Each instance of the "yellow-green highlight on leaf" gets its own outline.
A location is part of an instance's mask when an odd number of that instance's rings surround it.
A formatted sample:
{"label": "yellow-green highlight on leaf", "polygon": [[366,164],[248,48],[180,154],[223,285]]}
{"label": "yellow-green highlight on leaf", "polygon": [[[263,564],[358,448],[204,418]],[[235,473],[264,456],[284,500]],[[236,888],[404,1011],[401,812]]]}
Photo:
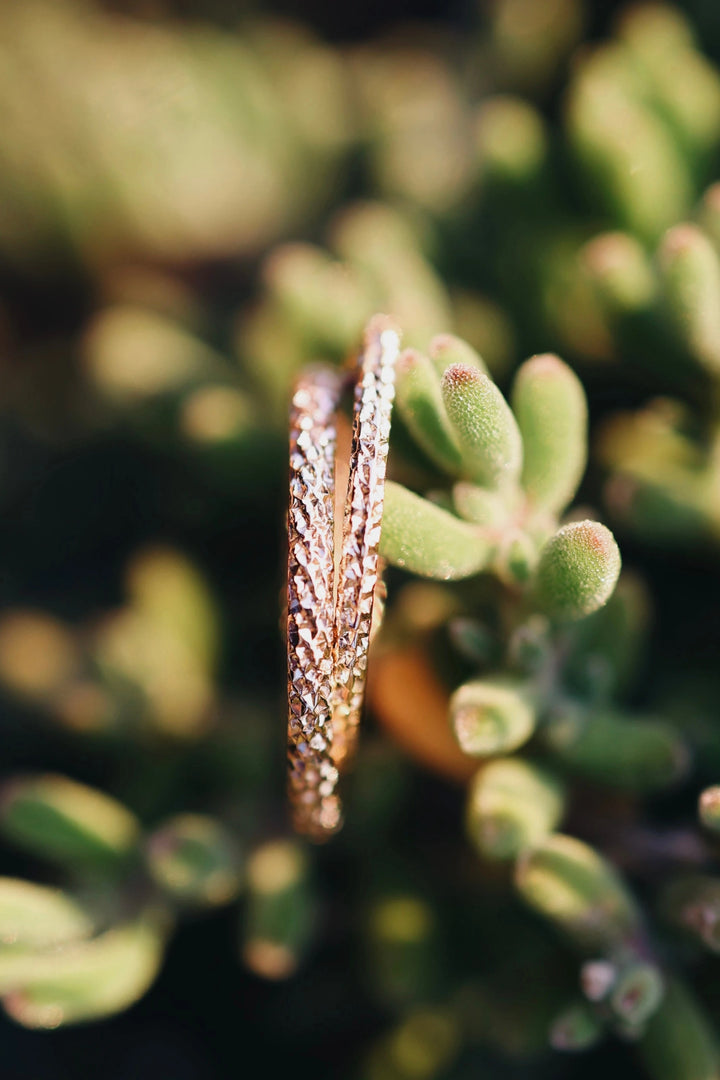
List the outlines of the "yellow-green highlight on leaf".
{"label": "yellow-green highlight on leaf", "polygon": [[518,478],[522,469],[523,453],[522,439],[514,416],[499,389],[486,374],[467,364],[455,363],[448,368],[442,378],[442,393],[448,415],[454,428],[461,452],[465,478],[483,486],[502,489],[512,485]]}
{"label": "yellow-green highlight on leaf", "polygon": [[483,856],[498,859],[514,858],[524,849],[537,843],[558,826],[564,810],[564,792],[562,783],[545,769],[518,757],[511,757],[491,761],[478,772],[470,786],[466,811],[466,826],[469,837]]}
{"label": "yellow-green highlight on leaf", "polygon": [[51,948],[73,941],[89,937],[93,931],[93,922],[81,906],[68,896],[59,890],[20,879],[0,877],[0,952],[10,947],[22,950]]}
{"label": "yellow-green highlight on leaf", "polygon": [[75,868],[87,870],[106,871],[129,857],[135,848],[140,836],[139,824],[132,813],[110,796],[60,775],[46,774],[14,779],[4,786],[0,794],[0,833],[9,840],[31,852]]}
{"label": "yellow-green highlight on leaf", "polygon": [[47,952],[19,954],[0,951],[0,992],[4,1009],[14,1020],[29,1028],[50,1028],[104,1018],[127,1008],[146,992],[156,976],[162,958],[164,934],[152,919],[117,927],[91,940],[78,942]]}
{"label": "yellow-green highlight on leaf", "polygon": [[590,846],[570,836],[555,834],[520,855],[515,874],[516,887],[525,902],[560,928],[579,948],[592,952],[613,950],[636,932],[639,917],[635,904],[614,868]]}
{"label": "yellow-green highlight on leaf", "polygon": [[533,504],[555,512],[561,511],[570,502],[576,491],[585,470],[587,455],[587,402],[581,383],[568,366],[551,353],[533,357],[521,366],[514,381],[511,402],[522,437],[524,449],[522,483]]}
{"label": "yellow-green highlight on leaf", "polygon": [[424,577],[446,580],[457,580],[476,574],[488,566],[496,550],[495,542],[480,528],[467,523],[394,482],[390,481],[386,484],[380,553],[392,564]]}

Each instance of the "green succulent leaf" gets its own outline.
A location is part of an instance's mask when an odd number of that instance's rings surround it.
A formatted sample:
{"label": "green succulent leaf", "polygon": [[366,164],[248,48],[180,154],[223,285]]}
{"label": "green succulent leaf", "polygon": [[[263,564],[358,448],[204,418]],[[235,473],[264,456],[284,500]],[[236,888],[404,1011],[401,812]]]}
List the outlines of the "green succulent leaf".
{"label": "green succulent leaf", "polygon": [[640,1055],[653,1080],[715,1080],[720,1074],[720,1047],[711,1022],[687,988],[676,980],[672,980],[667,987],[663,1002],[650,1021],[639,1045]]}
{"label": "green succulent leaf", "polygon": [[621,565],[620,554],[612,533],[600,523],[587,520],[569,524],[560,529],[542,549],[535,577],[535,597],[547,614],[560,620],[574,620],[588,615],[602,607],[612,594],[619,576]]}
{"label": "green succulent leaf", "polygon": [[579,840],[563,834],[554,834],[520,855],[515,874],[516,886],[524,901],[558,926],[583,950],[613,950],[637,930],[639,916],[634,903],[613,867],[592,848]]}
{"label": "green succulent leaf", "polygon": [[450,703],[450,716],[452,729],[461,749],[470,756],[483,757],[503,754],[518,747],[528,740],[534,731],[536,720],[535,709],[526,685],[520,680],[498,678],[471,681],[460,687],[452,696]]}
{"label": "green succulent leaf", "polygon": [[398,484],[389,480],[386,485],[380,552],[390,563],[424,577],[446,580],[456,580],[476,574],[489,565],[496,550],[496,544],[482,529],[470,525]]}
{"label": "green succulent leaf", "polygon": [[470,839],[484,856],[497,859],[514,858],[523,850],[537,843],[558,826],[564,810],[564,792],[562,783],[547,770],[517,757],[492,760],[479,771],[470,785],[466,814],[466,825]]}
{"label": "green succulent leaf", "polygon": [[549,725],[546,734],[557,761],[570,769],[598,782],[633,791],[649,791],[664,787],[678,780],[686,773],[689,763],[688,751],[679,733],[666,721],[628,716],[616,710],[597,708],[555,717]]}
{"label": "green succulent leaf", "polygon": [[708,238],[693,224],[681,224],[672,228],[666,233],[659,251],[659,261],[665,300],[676,331],[693,358],[712,373],[720,373],[720,306],[717,299],[720,294],[720,258]]}
{"label": "green succulent leaf", "polygon": [[93,922],[81,906],[60,890],[18,879],[3,877],[0,881],[0,951],[10,947],[14,949],[46,949],[89,937],[93,930]]}
{"label": "green succulent leaf", "polygon": [[533,357],[521,366],[515,379],[511,400],[524,445],[522,484],[534,504],[558,513],[569,503],[576,491],[585,469],[587,456],[587,403],[582,385],[570,368],[554,355],[546,354]]}
{"label": "green succulent leaf", "polygon": [[128,858],[134,850],[140,835],[139,824],[132,813],[110,796],[60,775],[47,774],[14,779],[0,792],[0,831],[6,838],[34,853],[78,869],[107,872]]}
{"label": "green succulent leaf", "polygon": [[417,350],[407,349],[400,356],[397,366],[396,407],[406,426],[417,443],[433,462],[446,472],[458,474],[461,467],[460,451],[443,403],[439,378],[431,361]]}
{"label": "green succulent leaf", "polygon": [[91,940],[76,942],[48,952],[18,954],[0,951],[0,992],[6,1012],[25,1027],[49,1028],[103,1018],[125,1009],[145,993],[157,974],[163,954],[164,934],[156,920],[148,919],[117,927]]}
{"label": "green succulent leaf", "polygon": [[182,903],[211,906],[227,903],[238,893],[240,885],[240,871],[239,856],[231,837],[220,823],[206,815],[184,814],[171,818],[149,836],[146,846],[146,861],[152,877],[169,895]]}
{"label": "green succulent leaf", "polygon": [[454,363],[447,368],[442,379],[443,400],[459,444],[466,478],[482,486],[493,488],[507,488],[519,478],[523,459],[522,439],[515,419],[501,392],[492,380],[477,368],[464,363]]}

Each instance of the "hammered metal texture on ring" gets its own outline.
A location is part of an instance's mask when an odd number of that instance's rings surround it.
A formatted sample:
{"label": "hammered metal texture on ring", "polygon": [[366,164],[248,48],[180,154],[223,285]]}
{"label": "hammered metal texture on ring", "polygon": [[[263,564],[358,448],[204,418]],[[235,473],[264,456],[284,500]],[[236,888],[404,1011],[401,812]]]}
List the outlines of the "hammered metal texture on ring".
{"label": "hammered metal texture on ring", "polygon": [[349,481],[344,515],[342,548],[338,570],[335,643],[335,689],[333,703],[334,761],[340,767],[352,758],[357,738],[357,730],[363,701],[374,603],[381,575],[378,551],[381,529],[391,417],[395,388],[395,371],[400,342],[398,331],[387,317],[376,316],[366,328],[355,390]]}
{"label": "hammered metal texture on ring", "polygon": [[341,811],[336,789],[340,768],[352,757],[363,698],[374,601],[382,591],[378,553],[396,363],[400,340],[398,332],[386,316],[375,316],[365,331],[363,350],[358,358],[348,485],[344,514],[341,551],[334,558],[334,465],[336,449],[334,418],[340,391],[339,375],[323,368],[308,372],[298,382],[292,403],[290,423],[290,469],[288,599],[289,791],[295,829],[315,839],[325,839],[341,826]]}
{"label": "hammered metal texture on ring", "polygon": [[303,375],[296,386],[290,412],[290,488],[288,518],[288,601],[287,626],[288,676],[288,787],[295,829],[317,839],[334,832],[340,825],[340,805],[334,789],[339,775],[332,756],[332,709],[334,656],[334,472],[336,437],[334,419],[340,392],[340,377],[331,370],[313,370]]}

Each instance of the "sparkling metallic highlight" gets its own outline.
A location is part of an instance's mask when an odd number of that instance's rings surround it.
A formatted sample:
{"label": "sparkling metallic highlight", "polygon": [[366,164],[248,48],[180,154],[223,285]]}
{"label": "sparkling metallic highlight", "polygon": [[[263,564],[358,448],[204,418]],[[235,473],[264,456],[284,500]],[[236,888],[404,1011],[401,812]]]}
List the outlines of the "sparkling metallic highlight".
{"label": "sparkling metallic highlight", "polygon": [[340,397],[339,375],[323,368],[308,372],[298,382],[290,411],[290,468],[288,598],[289,791],[296,830],[321,840],[341,827],[341,811],[336,789],[340,768],[352,757],[363,698],[375,596],[382,602],[381,568],[378,555],[396,364],[400,341],[399,334],[387,316],[375,316],[367,326],[356,379],[350,470],[343,524],[343,537],[335,584],[333,554],[335,429],[333,418]]}

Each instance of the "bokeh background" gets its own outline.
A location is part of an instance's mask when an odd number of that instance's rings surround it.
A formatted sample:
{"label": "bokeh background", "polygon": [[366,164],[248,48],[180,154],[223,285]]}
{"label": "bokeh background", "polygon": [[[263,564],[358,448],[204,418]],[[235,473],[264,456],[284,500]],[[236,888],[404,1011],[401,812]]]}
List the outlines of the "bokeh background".
{"label": "bokeh background", "polygon": [[[213,849],[222,886],[183,906],[148,991],[126,1012],[86,1025],[36,1031],[17,1000],[0,1017],[0,1069],[8,1079],[217,1080],[238,1076],[496,1079],[645,1075],[631,1047],[614,1038],[583,1056],[561,1054],[547,1043],[550,1014],[577,975],[572,952],[508,893],[502,870],[479,868],[463,832],[463,785],[382,719],[393,708],[376,693],[348,797],[348,828],[321,852],[272,845],[289,837],[284,800],[284,663],[280,623],[286,487],[286,403],[292,376],[306,361],[342,362],[373,310],[392,310],[413,346],[451,329],[477,347],[503,389],[524,356],[554,349],[580,374],[589,395],[593,451],[580,498],[614,528],[627,566],[646,583],[649,636],[627,697],[631,706],[672,716],[692,744],[695,766],[682,782],[641,802],[588,784],[575,796],[568,830],[599,846],[624,868],[651,909],[671,861],[708,868],[716,857],[696,825],[696,796],[720,769],[720,554],[719,470],[720,244],[720,8],[711,0],[669,6],[564,0],[425,0],[341,5],[315,0],[250,5],[228,0],[6,0],[0,10],[0,678],[1,874],[78,889],[107,914],[136,910],[147,886],[141,873],[74,875],[10,813],[18,776],[58,773],[112,795],[141,820],[155,876],[163,874],[161,826],[175,814],[205,814],[225,830]],[[667,320],[662,237],[686,220],[700,224],[702,318],[695,336]],[[410,577],[396,574],[388,582],[407,634],[437,634],[439,666],[447,665],[447,594],[412,592]],[[713,955],[673,941],[667,948],[720,1021]],[[272,854],[297,891],[270,930],[259,853]],[[425,943],[409,962],[393,953],[393,914]],[[255,948],[263,933],[277,936],[277,952]]]}

